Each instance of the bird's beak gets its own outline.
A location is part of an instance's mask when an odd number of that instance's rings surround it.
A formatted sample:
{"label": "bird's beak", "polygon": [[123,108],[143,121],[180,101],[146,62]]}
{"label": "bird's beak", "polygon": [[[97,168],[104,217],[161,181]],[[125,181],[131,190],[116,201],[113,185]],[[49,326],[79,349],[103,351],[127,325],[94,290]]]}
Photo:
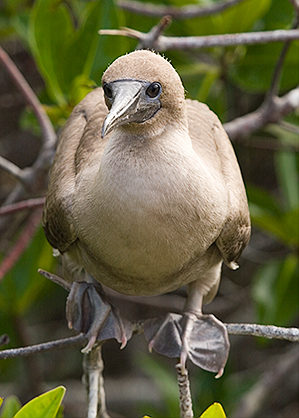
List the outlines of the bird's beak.
{"label": "bird's beak", "polygon": [[141,123],[151,118],[161,107],[161,103],[159,99],[151,100],[146,96],[146,90],[150,83],[142,81],[132,80],[119,80],[109,83],[110,92],[112,93],[112,97],[108,99],[112,105],[102,127],[102,138],[107,134],[117,127],[132,122]]}

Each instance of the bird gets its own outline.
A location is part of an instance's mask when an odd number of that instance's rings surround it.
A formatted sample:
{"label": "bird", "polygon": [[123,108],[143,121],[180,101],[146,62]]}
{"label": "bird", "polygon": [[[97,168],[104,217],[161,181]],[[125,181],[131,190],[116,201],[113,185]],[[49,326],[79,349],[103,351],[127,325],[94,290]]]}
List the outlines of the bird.
{"label": "bird", "polygon": [[188,358],[198,366],[221,375],[228,356],[229,342],[226,327],[215,316],[202,314],[202,306],[214,299],[218,290],[223,262],[232,270],[238,269],[238,261],[250,238],[250,218],[245,188],[239,166],[231,143],[219,119],[206,104],[186,98],[185,90],[180,77],[170,62],[158,53],[148,50],[137,50],[117,58],[102,75],[102,86],[94,89],[74,108],[62,131],[51,170],[43,217],[43,226],[46,237],[54,249],[61,255],[65,279],[72,284],[66,307],[69,326],[86,333],[89,341],[85,351],[90,350],[97,341],[115,337],[124,346],[132,334],[132,324],[120,315],[117,309],[108,302],[102,284],[122,294],[144,296],[165,294],[186,285],[188,293],[182,314],[169,313],[165,317],[148,319],[143,326],[150,349],[167,356],[179,358],[184,366]]}

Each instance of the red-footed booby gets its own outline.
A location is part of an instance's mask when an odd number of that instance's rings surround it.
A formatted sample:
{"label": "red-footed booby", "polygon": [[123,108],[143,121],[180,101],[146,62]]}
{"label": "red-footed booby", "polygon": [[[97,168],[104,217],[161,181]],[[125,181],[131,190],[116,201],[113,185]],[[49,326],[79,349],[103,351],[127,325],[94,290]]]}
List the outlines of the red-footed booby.
{"label": "red-footed booby", "polygon": [[228,355],[229,343],[225,326],[213,316],[202,314],[202,304],[210,302],[214,298],[219,285],[222,262],[232,269],[238,268],[237,261],[250,238],[250,221],[246,193],[238,164],[231,144],[218,118],[205,104],[186,99],[181,79],[170,63],[158,54],[143,49],[120,57],[109,66],[102,78],[102,87],[91,92],[75,107],[62,132],[52,168],[43,218],[44,229],[50,244],[61,252],[67,280],[73,283],[67,302],[67,316],[70,326],[87,333],[89,340],[86,350],[90,349],[96,341],[114,337],[124,345],[133,332],[130,323],[120,317],[117,310],[108,303],[100,285],[105,285],[121,293],[129,295],[158,295],[188,285],[188,295],[183,313],[146,321],[144,329],[150,348],[170,357],[180,357],[183,366],[188,357],[200,367],[221,374]]}

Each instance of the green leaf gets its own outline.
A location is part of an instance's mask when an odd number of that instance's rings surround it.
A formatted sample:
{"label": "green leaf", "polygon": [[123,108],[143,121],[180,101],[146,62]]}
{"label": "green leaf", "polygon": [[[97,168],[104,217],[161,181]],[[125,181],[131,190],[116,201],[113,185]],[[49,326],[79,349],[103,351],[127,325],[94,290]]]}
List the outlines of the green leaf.
{"label": "green leaf", "polygon": [[60,386],[39,396],[35,398],[29,402],[16,414],[14,418],[55,418],[58,411],[66,390],[63,386]]}
{"label": "green leaf", "polygon": [[298,299],[299,287],[298,283],[299,265],[298,257],[294,254],[290,254],[285,260],[272,260],[259,269],[254,279],[252,290],[253,299],[256,306],[258,318],[258,322],[264,324],[273,324],[283,326],[289,325],[298,311],[299,305]]}
{"label": "green leaf", "polygon": [[226,418],[225,412],[224,411],[222,405],[218,403],[215,403],[209,407],[200,417],[201,418]]}
{"label": "green leaf", "polygon": [[[75,4],[67,4],[58,0],[36,0],[30,16],[29,34],[30,46],[39,68],[46,82],[46,86],[51,100],[65,109],[67,103],[73,106],[76,104],[77,95],[73,97],[72,87],[75,79],[82,78],[95,80],[99,83],[103,72],[111,61],[127,51],[128,40],[122,37],[118,38],[98,35],[98,30],[102,28],[115,28],[124,24],[122,11],[116,8],[113,0],[99,0],[75,6]],[[72,22],[76,21],[76,28]]]}
{"label": "green leaf", "polygon": [[[94,57],[90,73],[90,78],[100,82],[103,72],[111,62],[119,56],[129,51],[129,39],[123,36],[118,37],[96,34],[97,38],[97,44],[94,53]],[[111,28],[113,29],[125,25],[124,14],[115,4],[114,0],[102,0],[101,20],[99,23],[98,29],[107,29]]]}
{"label": "green leaf", "polygon": [[[241,88],[255,93],[264,92],[269,88],[273,75],[274,69],[282,48],[282,43],[272,43],[274,44],[256,45],[247,46],[245,56],[239,63],[231,68],[230,75],[233,81],[238,84]],[[284,63],[281,82],[281,90],[284,91],[295,87],[299,81],[299,74],[298,70],[299,64],[299,42],[292,42]]]}
{"label": "green leaf", "polygon": [[[21,406],[22,406],[20,401],[16,396],[12,395],[5,398],[5,400],[2,409],[1,408],[0,418],[13,418],[16,413],[20,410]],[[0,398],[0,406],[1,404],[1,399],[3,398]]]}
{"label": "green leaf", "polygon": [[260,208],[259,214],[262,211],[267,211],[274,215],[280,215],[282,211],[281,205],[277,198],[267,191],[261,188],[256,187],[248,185],[246,187],[248,198],[252,205],[255,205],[256,208]]}
{"label": "green leaf", "polygon": [[277,215],[272,214],[268,211],[261,207],[253,203],[249,202],[249,205],[252,223],[268,233],[281,242],[292,249],[297,249],[299,245],[299,207],[291,211]]}
{"label": "green leaf", "polygon": [[53,101],[61,105],[65,104],[65,98],[62,90],[60,69],[65,59],[65,46],[71,36],[73,29],[73,25],[69,13],[65,4],[57,0],[37,0],[34,4],[30,17],[29,36],[29,42],[35,59],[44,78],[45,78],[49,94]]}
{"label": "green leaf", "polygon": [[[233,81],[238,83],[241,88],[254,92],[265,92],[269,87],[273,76],[273,72],[283,46],[283,43],[270,43],[262,45],[252,45],[245,48],[246,53],[242,60],[236,65],[232,66],[229,74]],[[294,10],[290,1],[272,1],[269,9],[265,16],[256,21],[254,26],[256,30],[260,30],[267,31],[279,29],[290,29],[294,15]],[[291,44],[286,57],[284,61],[281,84],[281,90],[285,91],[294,87],[298,84],[299,78],[298,65],[299,67],[299,42],[297,41]],[[251,3],[246,1],[245,3]]]}
{"label": "green leaf", "polygon": [[287,208],[293,210],[299,207],[299,189],[298,162],[298,157],[296,153],[286,152],[280,152],[275,154],[276,172],[278,177],[278,181],[280,185],[284,195],[285,201]]}
{"label": "green leaf", "polygon": [[[252,29],[253,25],[267,13],[271,5],[272,0],[247,0],[249,1],[244,1],[217,14],[199,18],[189,19],[186,23],[186,29],[190,35],[202,35],[221,34],[247,32]],[[176,25],[182,25],[181,21]]]}
{"label": "green leaf", "polygon": [[56,261],[52,254],[52,249],[46,240],[42,228],[39,229],[26,250],[12,269],[0,283],[0,311],[13,315],[24,315],[38,297],[47,282],[38,275],[37,270],[41,267],[50,271],[53,265]]}

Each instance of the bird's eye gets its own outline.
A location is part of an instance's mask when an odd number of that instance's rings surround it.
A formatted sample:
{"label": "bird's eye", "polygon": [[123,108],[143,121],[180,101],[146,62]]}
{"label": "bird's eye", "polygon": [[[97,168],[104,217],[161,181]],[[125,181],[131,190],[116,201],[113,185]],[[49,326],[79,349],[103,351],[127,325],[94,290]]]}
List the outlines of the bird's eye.
{"label": "bird's eye", "polygon": [[108,85],[107,83],[103,85],[103,89],[105,94],[107,97],[107,98],[112,99],[113,94],[112,91],[111,86],[110,88],[109,83]]}
{"label": "bird's eye", "polygon": [[161,92],[162,88],[160,84],[161,83],[156,82],[152,82],[154,83],[150,84],[146,91],[147,96],[151,98],[156,98]]}

